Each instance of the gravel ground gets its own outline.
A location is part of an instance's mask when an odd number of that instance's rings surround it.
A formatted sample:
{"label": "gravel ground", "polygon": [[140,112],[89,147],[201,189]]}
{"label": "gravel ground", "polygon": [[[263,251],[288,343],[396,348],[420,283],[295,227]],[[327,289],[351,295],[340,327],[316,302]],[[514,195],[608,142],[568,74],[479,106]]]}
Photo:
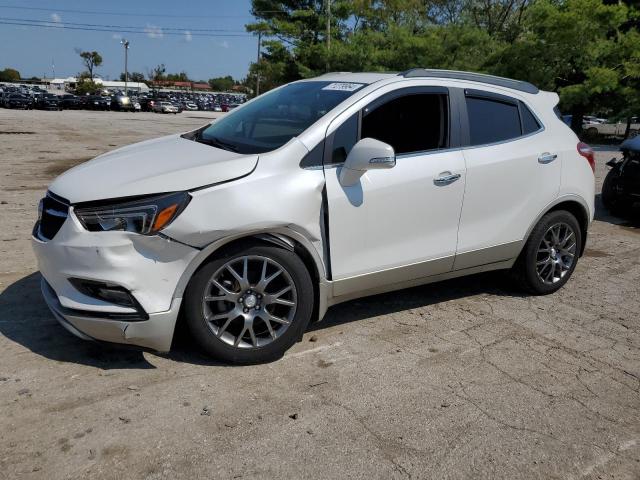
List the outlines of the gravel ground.
{"label": "gravel ground", "polygon": [[[240,367],[219,365],[195,351],[188,336],[182,335],[172,353],[164,355],[103,347],[76,339],[57,324],[40,298],[35,260],[30,247],[30,232],[36,216],[36,206],[53,177],[71,166],[117,146],[198,126],[206,121],[202,115],[185,112],[176,116],[106,112],[49,112],[0,110],[0,431],[0,479],[32,479],[353,478],[594,478],[640,479],[640,227],[609,216],[599,206],[586,251],[571,280],[558,294],[532,298],[513,291],[501,274],[480,275],[354,301],[334,307],[282,360],[267,365]],[[605,172],[604,162],[616,153],[602,149],[597,156],[599,186]]]}

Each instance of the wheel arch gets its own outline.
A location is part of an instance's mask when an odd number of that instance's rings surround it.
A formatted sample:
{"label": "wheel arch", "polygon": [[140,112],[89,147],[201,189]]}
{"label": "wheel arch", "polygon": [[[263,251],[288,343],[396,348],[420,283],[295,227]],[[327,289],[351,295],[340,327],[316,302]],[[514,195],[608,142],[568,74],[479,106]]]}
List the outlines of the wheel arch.
{"label": "wheel arch", "polygon": [[283,230],[245,233],[223,238],[213,242],[204,248],[191,262],[181,277],[174,292],[173,298],[182,298],[193,275],[211,259],[228,249],[244,244],[248,245],[257,243],[270,244],[295,252],[303,262],[308,271],[311,278],[314,290],[314,303],[312,319],[320,319],[326,311],[328,300],[328,286],[324,263],[311,241],[301,234],[290,229],[281,229]]}
{"label": "wheel arch", "polygon": [[586,202],[582,198],[572,195],[559,197],[555,202],[547,206],[536,218],[529,228],[524,238],[523,248],[532,231],[544,215],[552,211],[565,210],[575,216],[579,224],[581,232],[581,249],[578,255],[582,256],[586,246],[587,236],[590,220],[589,209]]}

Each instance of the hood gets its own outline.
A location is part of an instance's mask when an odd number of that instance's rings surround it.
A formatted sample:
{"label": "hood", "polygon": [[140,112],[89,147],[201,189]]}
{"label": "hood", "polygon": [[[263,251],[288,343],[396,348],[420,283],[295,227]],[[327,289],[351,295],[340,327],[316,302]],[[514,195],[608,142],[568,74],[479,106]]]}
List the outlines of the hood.
{"label": "hood", "polygon": [[69,170],[54,180],[49,189],[55,194],[67,199],[72,203],[149,194],[188,190],[245,176],[254,170],[258,159],[258,155],[244,155],[220,149],[185,139],[178,135],[173,135],[131,145],[109,152]]}

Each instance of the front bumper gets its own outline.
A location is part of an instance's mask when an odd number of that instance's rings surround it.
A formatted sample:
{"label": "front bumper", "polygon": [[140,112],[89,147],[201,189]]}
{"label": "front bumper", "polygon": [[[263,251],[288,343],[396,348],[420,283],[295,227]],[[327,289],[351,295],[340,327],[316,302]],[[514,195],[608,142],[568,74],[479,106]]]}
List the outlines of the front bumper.
{"label": "front bumper", "polygon": [[[162,351],[169,351],[182,298],[174,298],[179,280],[199,250],[160,236],[146,236],[120,232],[86,232],[71,211],[53,240],[44,241],[34,236],[31,241],[43,279],[43,295],[50,309],[63,326],[81,338],[136,345]],[[135,309],[111,303],[82,293],[69,282],[70,278],[105,282],[123,287],[134,297],[144,312],[144,318],[127,318],[138,313]]]}
{"label": "front bumper", "polygon": [[55,292],[43,277],[40,284],[44,300],[54,316],[63,327],[74,335],[84,340],[134,345],[151,349],[161,352],[169,352],[181,302],[180,298],[175,299],[169,311],[149,315],[149,320],[138,322],[129,322],[100,318],[96,318],[89,312],[65,308],[61,305]]}

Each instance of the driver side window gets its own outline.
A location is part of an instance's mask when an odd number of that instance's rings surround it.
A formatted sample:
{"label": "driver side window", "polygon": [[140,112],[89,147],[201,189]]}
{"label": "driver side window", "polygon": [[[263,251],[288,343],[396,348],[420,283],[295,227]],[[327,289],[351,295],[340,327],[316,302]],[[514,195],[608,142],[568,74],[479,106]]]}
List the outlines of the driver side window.
{"label": "driver side window", "polygon": [[426,92],[422,90],[401,95],[394,91],[387,99],[383,97],[374,101],[360,112],[353,115],[340,126],[327,140],[324,161],[325,166],[342,164],[353,147],[361,138],[373,138],[391,145],[398,155],[448,148],[449,142],[449,112],[448,95],[441,89],[437,92]]}

